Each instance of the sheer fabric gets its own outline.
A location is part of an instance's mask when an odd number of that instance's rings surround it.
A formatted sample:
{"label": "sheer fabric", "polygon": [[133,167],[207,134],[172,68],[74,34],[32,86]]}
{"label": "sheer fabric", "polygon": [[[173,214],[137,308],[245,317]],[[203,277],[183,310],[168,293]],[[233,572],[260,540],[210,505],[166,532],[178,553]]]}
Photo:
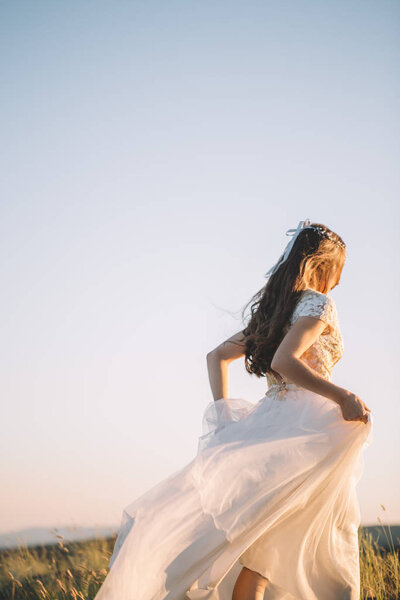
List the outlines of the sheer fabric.
{"label": "sheer fabric", "polygon": [[[372,442],[372,414],[366,424],[359,421],[345,421],[337,403],[288,381],[283,385],[270,378],[268,392],[256,404],[242,398],[213,400],[206,406],[196,456],[187,464],[128,505],[124,510],[108,573],[95,600],[231,600],[234,585],[243,565],[270,579],[264,595],[266,600],[359,600],[360,587],[358,537],[360,514],[356,485],[363,471],[363,450]],[[326,322],[327,327],[302,358],[324,377],[330,380],[332,368],[342,354],[343,348],[335,302],[328,296],[307,288],[303,293],[292,315],[291,324],[301,315],[313,316]]]}

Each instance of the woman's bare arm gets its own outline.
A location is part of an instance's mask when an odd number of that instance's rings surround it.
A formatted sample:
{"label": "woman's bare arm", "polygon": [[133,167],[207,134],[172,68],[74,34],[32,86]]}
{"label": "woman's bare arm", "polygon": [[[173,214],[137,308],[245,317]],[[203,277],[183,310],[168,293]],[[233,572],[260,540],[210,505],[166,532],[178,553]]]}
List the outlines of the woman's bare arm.
{"label": "woman's bare arm", "polygon": [[315,317],[307,316],[303,316],[298,318],[289,330],[278,347],[271,362],[271,367],[281,375],[286,381],[294,383],[319,394],[329,398],[339,403],[343,389],[329,381],[326,380],[299,358],[314,343],[326,327],[326,323]]}
{"label": "woman's bare arm", "polygon": [[293,324],[278,347],[271,363],[271,367],[285,379],[328,398],[336,402],[341,408],[345,420],[360,420],[367,422],[365,411],[371,411],[358,396],[347,390],[325,379],[299,358],[316,340],[327,325],[321,320],[310,316],[301,316]]}
{"label": "woman's bare arm", "polygon": [[[283,377],[286,381],[294,383],[328,398],[334,401],[339,405],[346,420],[360,420],[367,422],[365,411],[371,411],[358,396],[347,390],[325,379],[300,359],[303,354],[316,340],[326,327],[326,323],[319,318],[308,316],[301,316],[293,324],[278,347],[272,360],[271,367]],[[207,363],[210,383],[214,400],[229,397],[228,384],[228,367],[231,362],[245,355],[245,337],[240,330],[207,354]]]}
{"label": "woman's bare arm", "polygon": [[227,339],[207,354],[207,365],[210,384],[214,400],[222,398],[228,398],[228,367],[231,362],[245,355],[245,347],[244,343],[245,337],[241,330]]}
{"label": "woman's bare arm", "polygon": [[[314,317],[305,316],[298,319],[283,339],[274,356],[271,366],[284,378],[301,386],[326,396],[328,391],[333,400],[334,393],[338,395],[339,387],[325,380],[303,362],[299,358],[315,341],[326,326],[324,322]],[[207,354],[207,364],[210,384],[214,400],[229,397],[229,388],[228,367],[232,361],[244,356],[244,342],[245,338],[241,330],[219,345]]]}

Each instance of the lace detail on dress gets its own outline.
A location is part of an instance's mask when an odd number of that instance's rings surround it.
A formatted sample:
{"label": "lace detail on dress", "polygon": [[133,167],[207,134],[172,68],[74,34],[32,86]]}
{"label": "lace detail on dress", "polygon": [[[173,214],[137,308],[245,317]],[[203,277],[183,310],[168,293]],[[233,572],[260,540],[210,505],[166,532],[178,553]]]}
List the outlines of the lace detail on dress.
{"label": "lace detail on dress", "polygon": [[[339,323],[335,301],[331,297],[310,288],[304,289],[290,319],[288,330],[300,316],[310,316],[315,317],[325,322],[327,326],[312,345],[306,350],[300,358],[310,367],[327,380],[331,380],[333,366],[336,364],[343,354],[344,346]],[[268,386],[282,384],[282,379],[278,378],[271,373],[266,375]]]}
{"label": "lace detail on dress", "polygon": [[305,289],[301,297],[294,310],[290,321],[291,325],[301,316],[313,316],[323,321],[333,329],[337,319],[336,308],[334,300],[329,296],[311,289]]}

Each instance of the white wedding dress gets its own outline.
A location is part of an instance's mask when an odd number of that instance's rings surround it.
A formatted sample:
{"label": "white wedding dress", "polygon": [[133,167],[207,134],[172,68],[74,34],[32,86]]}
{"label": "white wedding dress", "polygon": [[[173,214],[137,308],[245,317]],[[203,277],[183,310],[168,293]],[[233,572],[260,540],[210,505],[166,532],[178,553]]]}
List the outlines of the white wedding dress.
{"label": "white wedding dress", "polygon": [[[106,577],[94,600],[231,600],[234,584],[244,565],[270,579],[265,591],[265,600],[360,600],[360,583],[358,533],[361,515],[355,486],[363,471],[363,449],[372,442],[372,414],[368,414],[368,423],[344,420],[340,408],[334,401],[291,383],[282,383],[268,373],[268,392],[256,404],[244,399],[222,399],[210,402],[205,409],[202,434],[199,438],[197,455],[188,464],[153,487],[125,508]],[[330,296],[308,288],[303,291],[292,315],[289,326],[301,315],[315,316],[326,323],[325,330],[301,358],[324,378],[331,380],[331,369],[344,352],[335,302]]]}

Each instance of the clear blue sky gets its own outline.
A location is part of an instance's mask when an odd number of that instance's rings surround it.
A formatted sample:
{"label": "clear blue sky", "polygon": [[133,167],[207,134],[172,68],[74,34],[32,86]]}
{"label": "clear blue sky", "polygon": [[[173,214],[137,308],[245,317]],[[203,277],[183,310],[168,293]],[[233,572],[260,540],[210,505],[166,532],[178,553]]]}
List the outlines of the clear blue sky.
{"label": "clear blue sky", "polygon": [[[364,474],[358,486],[363,522],[400,521],[399,468],[399,123],[399,3],[395,1],[315,1],[183,2],[25,1],[0,3],[1,110],[2,132],[0,234],[1,377],[2,417],[0,427],[3,493],[0,502],[0,532],[30,526],[119,525],[123,508],[146,489],[190,461],[196,452],[203,411],[211,399],[205,353],[242,327],[239,310],[265,282],[264,274],[277,260],[287,242],[285,231],[307,217],[326,224],[344,237],[349,255],[338,287],[334,289],[345,349],[332,380],[358,394],[374,412],[374,441],[365,452]],[[240,360],[230,367],[230,396],[258,401],[266,391],[265,379],[251,378]]]}

